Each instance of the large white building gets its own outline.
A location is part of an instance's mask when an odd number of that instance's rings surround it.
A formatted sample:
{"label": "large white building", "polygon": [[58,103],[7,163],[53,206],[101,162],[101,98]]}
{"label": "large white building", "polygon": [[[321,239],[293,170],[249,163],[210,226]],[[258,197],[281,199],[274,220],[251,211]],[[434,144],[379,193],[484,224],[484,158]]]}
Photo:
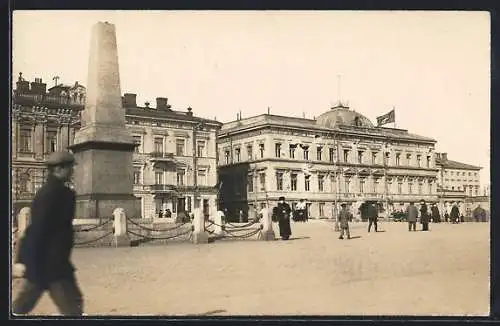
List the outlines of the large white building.
{"label": "large white building", "polygon": [[361,114],[342,105],[337,105],[315,119],[298,118],[265,114],[226,123],[222,126],[218,136],[219,168],[221,185],[220,205],[228,210],[230,215],[235,215],[241,210],[245,213],[249,206],[275,205],[279,196],[283,196],[293,204],[304,198],[307,202],[311,218],[331,218],[341,201],[351,203],[354,212],[363,215],[365,202],[377,202],[381,212],[389,213],[396,209],[402,209],[405,204],[423,199],[429,202],[438,202],[437,181],[437,171],[434,148],[436,143],[434,139],[409,133],[407,130],[374,126],[370,120]]}

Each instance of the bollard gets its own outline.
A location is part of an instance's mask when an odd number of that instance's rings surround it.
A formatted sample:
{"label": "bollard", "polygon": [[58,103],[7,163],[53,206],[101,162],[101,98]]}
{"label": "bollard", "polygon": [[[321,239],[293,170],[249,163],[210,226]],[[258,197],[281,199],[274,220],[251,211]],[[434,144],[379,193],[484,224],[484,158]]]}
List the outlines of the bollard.
{"label": "bollard", "polygon": [[114,247],[123,247],[130,246],[130,240],[127,233],[127,221],[125,212],[123,208],[117,208],[113,211],[114,219],[114,238],[113,243]]}
{"label": "bollard", "polygon": [[266,208],[262,208],[261,212],[262,218],[261,217],[262,231],[260,237],[260,239],[266,241],[270,241],[275,240],[275,234],[273,230],[271,215],[269,214],[269,210]]}
{"label": "bollard", "polygon": [[208,243],[208,234],[205,230],[205,222],[204,217],[200,208],[196,208],[195,210],[194,208],[194,216],[193,223],[194,229],[192,239],[193,239],[193,243],[197,244],[200,243]]}
{"label": "bollard", "polygon": [[12,252],[13,266],[13,277],[23,277],[24,273],[24,265],[18,263],[19,257],[20,244],[25,234],[28,227],[31,222],[31,211],[29,207],[25,207],[20,210],[17,218],[18,220],[18,224],[17,233],[12,240],[15,244],[13,254]]}
{"label": "bollard", "polygon": [[223,228],[225,222],[224,219],[224,213],[221,210],[215,211],[214,217],[215,215],[215,231],[214,231],[216,235],[221,237],[225,235],[225,232]]}

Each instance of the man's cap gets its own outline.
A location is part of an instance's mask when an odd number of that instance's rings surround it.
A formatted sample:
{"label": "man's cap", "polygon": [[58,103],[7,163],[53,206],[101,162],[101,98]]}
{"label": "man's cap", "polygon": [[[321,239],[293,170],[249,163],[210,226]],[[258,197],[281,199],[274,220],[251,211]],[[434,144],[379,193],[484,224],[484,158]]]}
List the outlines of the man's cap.
{"label": "man's cap", "polygon": [[280,196],[278,200],[280,201],[283,200],[284,202],[285,198],[284,196]]}
{"label": "man's cap", "polygon": [[343,202],[344,203],[341,203],[342,208],[343,206],[347,206],[347,203]]}
{"label": "man's cap", "polygon": [[50,166],[70,165],[75,163],[75,159],[73,154],[69,152],[65,151],[61,152],[54,152],[49,156],[45,162],[45,165]]}

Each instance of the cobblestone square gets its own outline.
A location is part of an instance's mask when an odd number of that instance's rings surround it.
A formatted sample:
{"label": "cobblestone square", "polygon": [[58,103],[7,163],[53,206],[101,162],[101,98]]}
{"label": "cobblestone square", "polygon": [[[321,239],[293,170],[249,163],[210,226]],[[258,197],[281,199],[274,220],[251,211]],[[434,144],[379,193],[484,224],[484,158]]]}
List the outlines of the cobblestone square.
{"label": "cobblestone square", "polygon": [[[85,296],[85,311],[90,315],[456,315],[487,315],[489,311],[489,240],[490,228],[488,223],[470,223],[455,225],[444,223],[431,225],[431,232],[408,232],[406,223],[379,223],[379,233],[367,233],[367,223],[355,223],[351,225],[352,240],[339,240],[330,222],[292,223],[292,240],[268,242],[252,240],[232,241],[225,240],[203,245],[181,243],[123,248],[83,248],[74,250],[73,257],[78,279]],[[56,314],[57,310],[46,293],[32,314]],[[20,281],[16,279],[13,284],[14,296]]]}

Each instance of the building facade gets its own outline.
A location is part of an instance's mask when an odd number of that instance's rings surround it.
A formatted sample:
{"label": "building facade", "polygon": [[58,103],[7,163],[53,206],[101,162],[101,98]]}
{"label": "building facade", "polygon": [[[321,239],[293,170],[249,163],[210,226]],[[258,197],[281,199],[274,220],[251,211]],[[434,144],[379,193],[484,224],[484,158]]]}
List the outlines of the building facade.
{"label": "building facade", "polygon": [[[187,111],[172,110],[167,98],[156,98],[156,107],[150,107],[149,102],[142,106],[137,106],[135,94],[124,94],[122,101],[126,114],[127,126],[138,145],[133,157],[134,194],[142,199],[142,217],[147,218],[165,217],[169,215],[173,218],[197,207],[203,208],[206,214],[216,204],[217,190],[217,164],[216,135],[222,124],[217,121],[196,117],[190,107]],[[75,133],[80,127],[80,113],[85,104],[85,87],[77,83],[73,86],[57,85],[47,91],[44,83],[38,78],[31,84],[20,76],[13,93],[12,122],[12,196],[15,210],[27,205],[32,199],[36,191],[44,182],[47,172],[43,163],[48,155],[52,152],[66,149],[73,144]]]}
{"label": "building facade", "polygon": [[447,153],[436,153],[436,165],[438,169],[438,193],[440,200],[440,205],[442,209],[449,212],[454,202],[458,204],[462,214],[466,216],[470,215],[473,208],[477,206],[476,202],[480,202],[484,204],[486,202],[484,194],[480,194],[480,171],[482,167],[467,164],[448,159]]}
{"label": "building facade", "polygon": [[280,195],[293,204],[304,198],[307,202],[310,216],[314,218],[328,218],[333,217],[341,202],[350,202],[353,212],[364,216],[365,203],[376,202],[382,214],[398,210],[411,201],[438,202],[437,171],[434,148],[436,141],[430,138],[412,134],[406,130],[374,126],[367,117],[340,104],[314,119],[296,118],[266,114],[238,120],[223,125],[218,137],[219,163],[219,175],[221,184],[220,205],[232,215],[247,211],[249,207],[275,206]]}

